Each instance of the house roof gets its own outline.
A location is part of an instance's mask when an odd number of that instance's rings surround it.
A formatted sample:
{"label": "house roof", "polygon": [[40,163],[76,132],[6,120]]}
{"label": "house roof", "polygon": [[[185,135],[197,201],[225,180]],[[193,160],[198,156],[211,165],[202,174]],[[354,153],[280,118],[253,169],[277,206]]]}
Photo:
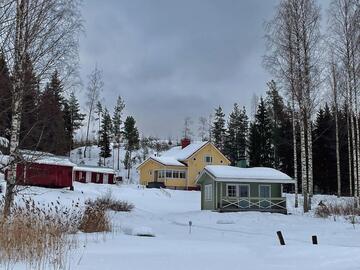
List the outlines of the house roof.
{"label": "house roof", "polygon": [[74,167],[74,171],[80,171],[93,172],[100,173],[115,174],[115,171],[113,169],[106,167],[93,166],[87,165],[78,165]]}
{"label": "house roof", "polygon": [[183,161],[187,159],[192,156],[192,155],[198,151],[204,146],[210,142],[204,141],[206,142],[195,142],[190,144],[184,148],[182,150],[181,146],[174,147],[170,149],[162,154],[162,157],[171,157],[177,159],[175,160]]}
{"label": "house roof", "polygon": [[186,166],[183,163],[179,162],[176,158],[172,157],[160,156],[162,157],[152,157],[150,158],[164,165],[171,166]]}
{"label": "house roof", "polygon": [[230,166],[218,165],[207,165],[197,180],[199,180],[204,173],[208,173],[216,182],[253,182],[276,183],[287,183],[294,184],[295,180],[278,170],[271,168],[264,167],[242,168]]}

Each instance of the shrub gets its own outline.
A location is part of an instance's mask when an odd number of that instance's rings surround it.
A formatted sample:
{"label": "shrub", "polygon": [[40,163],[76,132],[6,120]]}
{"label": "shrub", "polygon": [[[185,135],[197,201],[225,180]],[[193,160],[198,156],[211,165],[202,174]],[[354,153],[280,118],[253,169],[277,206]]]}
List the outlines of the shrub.
{"label": "shrub", "polygon": [[337,204],[329,203],[326,205],[322,202],[321,201],[317,207],[316,206],[315,212],[315,216],[323,218],[327,218],[331,216],[342,216],[346,217],[353,216],[360,216],[360,209],[355,207],[354,204],[349,202],[345,204]]}
{"label": "shrub", "polygon": [[107,232],[111,230],[111,224],[109,219],[106,213],[106,210],[104,206],[93,204],[87,204],[85,211],[79,225],[79,229],[83,232],[87,233],[100,232]]}
{"label": "shrub", "polygon": [[125,201],[117,200],[113,198],[110,192],[109,192],[104,195],[94,200],[88,200],[85,202],[87,206],[89,206],[103,208],[106,210],[110,210],[118,212],[130,212],[134,207],[134,205]]}

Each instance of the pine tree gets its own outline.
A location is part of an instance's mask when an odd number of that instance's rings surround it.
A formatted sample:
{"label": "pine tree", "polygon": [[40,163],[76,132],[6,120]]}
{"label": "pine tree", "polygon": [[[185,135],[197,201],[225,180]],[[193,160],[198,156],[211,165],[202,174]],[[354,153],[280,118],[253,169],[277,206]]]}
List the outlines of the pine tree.
{"label": "pine tree", "polygon": [[61,155],[65,155],[69,151],[65,129],[65,125],[63,109],[64,99],[62,95],[63,88],[57,73],[56,71],[52,76],[50,83],[48,83],[43,93],[41,94],[39,108],[39,121],[41,129],[39,144],[39,150],[52,153]]}
{"label": "pine tree", "polygon": [[66,135],[68,142],[68,146],[70,150],[73,149],[74,141],[74,135],[75,131],[79,129],[83,124],[83,120],[85,119],[85,114],[80,113],[80,106],[74,92],[71,92],[69,99],[64,101],[63,108],[64,119],[65,123],[64,122],[65,127]]}
{"label": "pine tree", "polygon": [[233,111],[230,113],[229,118],[227,125],[227,129],[225,135],[224,148],[224,152],[230,160],[233,165],[237,165],[241,160],[245,160],[246,154],[246,141],[248,130],[248,118],[244,107],[241,111],[237,103],[235,103],[234,106]]}
{"label": "pine tree", "polygon": [[122,117],[123,111],[125,107],[125,103],[123,99],[119,95],[115,108],[114,107],[113,124],[113,132],[115,141],[117,145],[116,144],[117,150],[117,168],[119,171],[120,167],[120,146],[122,131]]}
{"label": "pine tree", "polygon": [[20,147],[23,149],[36,150],[39,142],[41,132],[40,127],[38,123],[38,104],[40,93],[38,80],[34,71],[33,66],[31,62],[29,57],[27,56],[23,64],[24,76],[24,87],[25,91],[22,100],[21,122],[20,129]]}
{"label": "pine tree", "polygon": [[100,137],[99,143],[100,149],[100,157],[102,157],[104,161],[104,166],[105,164],[106,158],[111,157],[110,140],[111,140],[112,128],[112,123],[111,118],[107,109],[105,108],[103,111],[103,115],[102,119],[100,133],[99,131]]}
{"label": "pine tree", "polygon": [[254,122],[250,124],[249,147],[249,162],[251,167],[262,166],[271,167],[273,163],[273,151],[271,145],[271,121],[263,99],[260,97],[260,102],[256,113]]}
{"label": "pine tree", "polygon": [[224,151],[224,142],[226,129],[225,128],[225,115],[223,111],[221,106],[219,106],[215,111],[214,119],[211,133],[212,141],[217,148],[221,151]]}
{"label": "pine tree", "polygon": [[10,76],[6,61],[3,55],[4,54],[0,54],[0,137],[5,137],[10,140],[11,111],[12,97],[12,85]]}
{"label": "pine tree", "polygon": [[135,120],[132,116],[128,116],[125,121],[124,124],[124,137],[126,142],[125,147],[127,151],[128,158],[127,159],[128,163],[126,167],[128,168],[128,180],[130,177],[130,172],[132,165],[132,152],[135,150],[139,149],[139,142],[140,142],[138,129],[137,129]]}

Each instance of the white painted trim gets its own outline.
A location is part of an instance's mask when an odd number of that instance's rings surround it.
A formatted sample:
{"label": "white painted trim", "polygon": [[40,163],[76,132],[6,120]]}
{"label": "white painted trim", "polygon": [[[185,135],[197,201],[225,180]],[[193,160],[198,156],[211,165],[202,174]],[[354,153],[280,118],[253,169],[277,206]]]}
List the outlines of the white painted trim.
{"label": "white painted trim", "polygon": [[[213,201],[213,184],[206,184],[208,185],[204,185],[204,201]],[[210,193],[210,198],[206,195],[209,195]]]}

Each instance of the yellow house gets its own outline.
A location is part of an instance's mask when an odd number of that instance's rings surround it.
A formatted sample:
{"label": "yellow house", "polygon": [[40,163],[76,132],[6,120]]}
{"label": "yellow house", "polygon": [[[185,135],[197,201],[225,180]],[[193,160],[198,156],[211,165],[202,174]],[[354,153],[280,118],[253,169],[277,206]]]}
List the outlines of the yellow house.
{"label": "yellow house", "polygon": [[197,189],[196,180],[198,176],[207,165],[230,165],[230,161],[210,142],[195,142],[197,143],[184,144],[181,146],[174,147],[164,153],[160,157],[154,156],[150,157],[137,167],[140,175],[140,183],[149,187],[164,187],[178,189]]}

